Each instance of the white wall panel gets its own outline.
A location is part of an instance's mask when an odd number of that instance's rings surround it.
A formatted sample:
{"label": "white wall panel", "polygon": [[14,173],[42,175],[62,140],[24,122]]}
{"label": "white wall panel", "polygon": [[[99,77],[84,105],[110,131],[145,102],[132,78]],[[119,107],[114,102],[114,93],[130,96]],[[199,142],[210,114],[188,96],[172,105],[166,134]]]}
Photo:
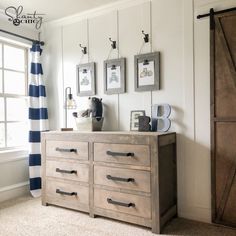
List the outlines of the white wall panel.
{"label": "white wall panel", "polygon": [[[209,19],[204,21],[195,21],[195,99],[195,109],[196,131],[195,165],[195,194],[194,192],[196,205],[201,207],[210,208],[211,200],[210,195],[211,197],[210,168],[210,105],[210,59],[209,50],[210,46],[209,23]],[[199,169],[201,169],[201,174],[199,174]],[[202,42],[206,42],[203,45]],[[203,185],[202,183],[206,183]]]}
{"label": "white wall panel", "polygon": [[[77,97],[76,78],[76,65],[84,63],[88,63],[89,59],[88,58],[88,54],[84,55],[81,50],[82,50],[79,45],[80,43],[84,47],[85,45],[88,49],[88,29],[87,20],[82,20],[84,21],[77,22],[73,24],[64,26],[63,28],[62,35],[63,45],[62,49],[63,57],[63,69],[64,87],[64,91],[66,87],[71,87],[73,96],[77,103],[78,109],[82,110],[87,108],[87,98],[83,97]],[[68,122],[68,127],[75,127],[75,121],[71,113],[77,110],[68,110],[67,116]]]}
{"label": "white wall panel", "polygon": [[0,182],[0,188],[1,188],[23,182],[28,181],[29,175],[28,166],[28,162],[27,158],[23,159],[20,159],[16,161],[1,163],[0,166],[0,171],[1,175]]}
{"label": "white wall panel", "polygon": [[[187,21],[191,26],[192,17],[191,13],[192,9],[192,5],[190,4],[184,6],[184,1],[174,0],[159,0],[157,1],[152,1],[152,29],[153,35],[152,40],[153,51],[160,51],[161,57],[161,89],[158,91],[153,91],[152,98],[153,104],[163,103],[167,103],[171,105],[172,109],[171,117],[172,125],[171,129],[177,131],[177,148],[178,160],[177,164],[178,170],[178,211],[181,216],[182,212],[182,201],[186,203],[187,198],[192,198],[187,195],[191,195],[191,191],[186,192],[186,170],[184,156],[184,151],[186,136],[185,138],[186,125],[184,100],[185,96],[184,73],[184,56],[192,56],[186,60],[193,64],[192,58],[193,58],[193,45],[190,45],[188,49],[184,43],[184,31]],[[187,43],[191,41],[191,27],[187,29]],[[187,19],[183,21],[184,8],[190,14]],[[194,70],[190,70],[190,73],[190,77]],[[186,52],[184,55],[184,46],[186,48]],[[192,1],[187,0],[189,4]],[[189,175],[188,180],[192,178]],[[191,80],[192,78],[186,77]]]}
{"label": "white wall panel", "polygon": [[176,131],[182,131],[184,128],[184,124],[182,123],[183,115],[183,64],[183,38],[182,9],[182,1],[176,0],[160,0],[152,2],[152,21],[153,43],[153,51],[160,51],[161,55],[161,87],[160,91],[153,91],[153,104],[160,103],[170,103],[173,109],[171,117],[173,122],[172,123],[172,129]]}
{"label": "white wall panel", "polygon": [[[130,130],[130,111],[135,110],[146,110],[146,114],[150,116],[151,106],[151,92],[134,92],[134,55],[138,54],[143,43],[143,39],[142,30],[150,34],[150,3],[143,3],[143,4],[130,8],[119,10],[119,45],[120,53],[121,57],[126,57],[127,61],[127,72],[126,77],[127,93],[123,94],[120,94],[119,99],[120,122],[119,126],[120,130]],[[150,44],[148,44],[143,47],[142,53],[150,52]]]}
{"label": "white wall panel", "polygon": [[[110,36],[113,40],[117,41],[117,12],[115,11],[110,12],[110,13],[92,18],[89,21],[89,54],[90,60],[96,62],[96,83],[97,97],[101,97],[104,104],[104,123],[103,130],[118,130],[118,94],[112,95],[104,95],[103,76],[103,63],[108,57],[111,47],[111,43],[109,40]],[[112,50],[110,55],[110,59],[118,58],[118,50]]]}
{"label": "white wall panel", "polygon": [[43,60],[42,63],[44,73],[44,77],[46,85],[47,98],[48,108],[49,123],[51,131],[60,127],[64,127],[63,104],[63,77],[62,73],[63,69],[62,64],[62,54],[61,27],[57,27],[53,28],[49,28],[45,29],[42,36],[45,41],[46,41],[42,55]]}

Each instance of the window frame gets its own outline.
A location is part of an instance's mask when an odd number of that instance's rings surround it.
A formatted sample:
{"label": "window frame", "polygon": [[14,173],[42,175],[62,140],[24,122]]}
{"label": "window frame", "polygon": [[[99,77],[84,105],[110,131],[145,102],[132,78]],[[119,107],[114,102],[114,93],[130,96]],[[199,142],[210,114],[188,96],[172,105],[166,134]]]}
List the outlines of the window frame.
{"label": "window frame", "polygon": [[[12,123],[20,123],[27,122],[27,120],[23,121],[18,120],[10,121],[7,120],[7,98],[14,98],[25,99],[26,102],[28,102],[28,85],[29,65],[28,63],[29,59],[29,48],[25,46],[23,46],[0,39],[0,46],[2,50],[2,55],[0,55],[2,60],[2,65],[0,65],[0,67],[2,79],[1,84],[2,82],[2,90],[0,93],[0,98],[3,98],[4,114],[4,120],[0,122],[0,124],[4,124],[4,130],[5,134],[4,135],[5,143],[4,147],[0,147],[0,152],[19,150],[23,150],[27,149],[26,146],[14,146],[8,147],[7,144],[7,124]],[[17,70],[4,68],[4,45],[10,46],[16,48],[23,49],[24,53],[24,61],[25,59],[24,67],[24,71]],[[17,94],[13,94],[5,93],[5,88],[4,84],[5,82],[4,75],[4,71],[7,71],[20,73],[24,74],[25,89],[23,95]]]}

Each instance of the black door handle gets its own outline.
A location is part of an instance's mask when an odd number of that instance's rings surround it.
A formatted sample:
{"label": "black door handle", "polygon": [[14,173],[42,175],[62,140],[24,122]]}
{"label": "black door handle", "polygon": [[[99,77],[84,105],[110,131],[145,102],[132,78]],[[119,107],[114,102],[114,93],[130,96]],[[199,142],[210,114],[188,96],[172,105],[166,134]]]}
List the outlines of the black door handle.
{"label": "black door handle", "polygon": [[112,156],[118,156],[133,157],[134,155],[134,153],[132,152],[122,153],[124,152],[117,152],[107,151],[106,154]]}
{"label": "black door handle", "polygon": [[60,189],[56,189],[56,193],[59,194],[71,196],[75,195],[76,196],[77,196],[77,192],[69,192],[61,191]]}
{"label": "black door handle", "polygon": [[72,149],[58,148],[58,147],[54,150],[61,152],[67,152],[71,153],[72,152],[77,153],[77,149],[70,148]]}
{"label": "black door handle", "polygon": [[77,171],[75,170],[63,170],[59,168],[56,168],[56,172],[70,174],[77,174]]}
{"label": "black door handle", "polygon": [[135,182],[135,179],[133,178],[126,178],[116,177],[109,175],[107,175],[106,178],[110,180],[118,181],[125,182]]}
{"label": "black door handle", "polygon": [[110,204],[119,205],[119,206],[128,207],[135,207],[135,204],[133,203],[126,203],[115,201],[110,198],[107,198],[107,202]]}

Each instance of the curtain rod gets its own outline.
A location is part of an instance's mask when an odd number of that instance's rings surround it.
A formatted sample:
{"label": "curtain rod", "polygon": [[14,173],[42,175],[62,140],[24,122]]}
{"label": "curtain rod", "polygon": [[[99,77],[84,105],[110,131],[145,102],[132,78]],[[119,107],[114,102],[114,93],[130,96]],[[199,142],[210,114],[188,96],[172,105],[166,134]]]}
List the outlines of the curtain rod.
{"label": "curtain rod", "polygon": [[22,36],[8,31],[0,29],[0,33],[1,32],[14,36],[15,36],[19,38],[20,38],[30,41],[34,43],[34,42],[39,43],[41,43],[39,44],[43,46],[45,44],[43,43],[45,42],[37,40]]}
{"label": "curtain rod", "polygon": [[[214,15],[220,14],[232,11],[235,11],[236,9],[236,7],[232,8],[231,8],[219,11],[214,12]],[[210,16],[210,13],[208,13],[206,14],[199,15],[198,14],[197,19],[199,19]],[[212,8],[211,8],[212,10],[214,9]]]}

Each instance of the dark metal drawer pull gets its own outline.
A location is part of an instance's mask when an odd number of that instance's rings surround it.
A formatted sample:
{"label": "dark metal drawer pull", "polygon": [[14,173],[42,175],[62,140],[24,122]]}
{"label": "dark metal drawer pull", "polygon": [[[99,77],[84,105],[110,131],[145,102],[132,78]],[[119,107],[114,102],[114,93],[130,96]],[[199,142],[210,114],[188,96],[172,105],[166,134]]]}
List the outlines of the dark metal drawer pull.
{"label": "dark metal drawer pull", "polygon": [[134,182],[135,181],[134,178],[128,178],[114,177],[110,175],[107,175],[106,178],[110,180],[120,181],[125,182]]}
{"label": "dark metal drawer pull", "polygon": [[63,170],[59,168],[56,168],[56,172],[70,174],[77,174],[77,171],[75,170]]}
{"label": "dark metal drawer pull", "polygon": [[77,149],[70,148],[72,149],[58,148],[57,146],[56,151],[63,152],[67,152],[71,153],[72,152],[77,153]]}
{"label": "dark metal drawer pull", "polygon": [[77,196],[77,192],[66,192],[59,190],[61,189],[56,189],[56,193],[64,195],[73,196],[73,195]]}
{"label": "dark metal drawer pull", "polygon": [[114,156],[121,156],[132,157],[135,155],[133,154],[135,153],[131,152],[126,153],[118,152],[107,151],[107,153],[106,151],[107,155]]}
{"label": "dark metal drawer pull", "polygon": [[115,201],[110,198],[107,198],[107,202],[110,204],[111,204],[127,207],[135,207],[135,204],[133,203],[126,203]]}

